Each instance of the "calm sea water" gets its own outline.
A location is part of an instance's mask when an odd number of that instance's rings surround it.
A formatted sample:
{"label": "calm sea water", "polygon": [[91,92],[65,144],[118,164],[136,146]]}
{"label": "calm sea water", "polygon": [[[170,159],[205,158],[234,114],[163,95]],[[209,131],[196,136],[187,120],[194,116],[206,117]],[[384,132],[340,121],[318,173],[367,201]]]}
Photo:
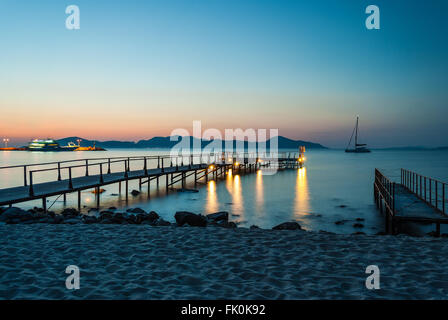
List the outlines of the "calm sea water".
{"label": "calm sea water", "polygon": [[[307,162],[305,168],[280,171],[273,175],[264,175],[260,172],[246,175],[230,175],[224,180],[210,182],[197,185],[198,193],[184,193],[172,192],[166,197],[163,178],[157,191],[152,182],[151,199],[147,200],[146,185],[140,195],[136,197],[130,196],[127,205],[123,194],[119,197],[117,184],[104,186],[105,191],[101,196],[102,209],[112,206],[124,209],[131,207],[139,207],[147,211],[154,210],[167,220],[174,221],[174,212],[184,210],[205,214],[221,211],[229,211],[232,220],[245,227],[257,225],[266,229],[284,221],[295,220],[305,229],[315,231],[322,230],[339,233],[350,233],[357,231],[353,227],[356,218],[365,218],[363,231],[370,234],[383,230],[383,222],[373,203],[373,184],[374,168],[380,168],[388,175],[398,181],[400,177],[400,168],[406,168],[448,182],[448,151],[374,151],[369,154],[347,154],[340,150],[320,150],[306,152]],[[58,161],[72,159],[167,154],[169,151],[121,150],[116,150],[102,152],[0,152],[0,166]],[[0,188],[22,185],[23,177],[22,170],[0,170]],[[89,189],[82,193],[82,201],[85,211],[95,206],[95,197]],[[64,209],[62,198],[53,197],[48,199],[47,206],[56,211]],[[54,179],[55,172],[41,174],[36,178],[37,182]],[[65,207],[76,207],[76,194],[68,195]],[[40,200],[17,205],[25,209],[35,206],[41,206]],[[138,189],[138,181],[129,183],[129,190]],[[336,225],[335,221],[348,220],[342,225]]]}

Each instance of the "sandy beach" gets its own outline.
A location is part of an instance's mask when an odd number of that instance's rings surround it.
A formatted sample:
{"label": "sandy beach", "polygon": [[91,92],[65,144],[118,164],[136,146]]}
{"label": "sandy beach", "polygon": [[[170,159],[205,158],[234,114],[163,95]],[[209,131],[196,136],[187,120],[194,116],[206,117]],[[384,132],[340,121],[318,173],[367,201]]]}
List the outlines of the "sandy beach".
{"label": "sandy beach", "polygon": [[[156,227],[145,225],[102,225],[98,224],[58,225],[46,224],[12,225],[0,224],[0,299],[377,299],[445,299],[448,295],[448,281],[447,268],[448,240],[427,237],[346,235],[307,232],[302,230],[270,230],[237,228],[231,229],[209,226],[205,228],[187,226],[183,227],[170,226]],[[365,286],[365,270],[368,265],[379,265],[381,290],[368,290]],[[65,286],[66,275],[65,268],[69,265],[77,265],[80,269],[80,290],[68,290]]]}

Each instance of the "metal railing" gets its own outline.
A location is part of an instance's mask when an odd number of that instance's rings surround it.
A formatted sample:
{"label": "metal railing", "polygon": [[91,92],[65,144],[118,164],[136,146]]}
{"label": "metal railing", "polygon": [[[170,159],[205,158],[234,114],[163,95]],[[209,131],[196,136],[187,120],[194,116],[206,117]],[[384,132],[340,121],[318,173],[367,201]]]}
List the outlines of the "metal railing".
{"label": "metal railing", "polygon": [[445,215],[447,214],[447,202],[448,202],[446,197],[447,183],[428,177],[421,175],[409,170],[401,169],[401,184],[408,190],[414,194],[423,201],[440,212]]}
{"label": "metal railing", "polygon": [[[131,169],[131,164],[139,163],[139,169],[133,170],[143,170],[146,176],[149,169],[161,169],[162,174],[167,167],[191,166],[194,164],[231,164],[239,163],[243,164],[256,163],[260,160],[275,161],[282,159],[293,161],[298,158],[296,153],[250,153],[240,152],[226,153],[185,153],[179,154],[142,156],[98,158],[67,160],[62,161],[8,166],[0,167],[0,174],[3,170],[23,168],[23,186],[29,186],[30,197],[34,194],[33,187],[36,174],[44,172],[55,172],[57,175],[53,181],[61,181],[63,173],[66,173],[69,189],[73,188],[72,178],[74,169],[84,169],[82,176],[90,176],[94,168],[98,168],[98,175],[101,183],[103,183],[104,174],[111,174],[113,165],[122,163],[121,168],[117,173],[123,173],[126,179]],[[154,163],[153,167],[149,166],[151,161]]]}
{"label": "metal railing", "polygon": [[375,189],[378,193],[379,197],[384,200],[384,203],[386,208],[386,212],[392,216],[396,215],[395,214],[395,204],[396,184],[388,178],[381,173],[378,169],[375,169]]}

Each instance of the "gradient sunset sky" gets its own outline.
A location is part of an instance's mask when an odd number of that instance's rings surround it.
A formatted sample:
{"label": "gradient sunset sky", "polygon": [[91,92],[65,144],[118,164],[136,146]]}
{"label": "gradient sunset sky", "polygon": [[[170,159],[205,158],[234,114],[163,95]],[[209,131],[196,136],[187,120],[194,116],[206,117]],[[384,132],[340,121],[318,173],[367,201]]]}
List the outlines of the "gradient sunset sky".
{"label": "gradient sunset sky", "polygon": [[[421,145],[430,146],[448,145],[448,19],[448,1],[379,1],[323,0],[313,1],[252,0],[68,1],[43,1],[1,0],[0,5],[0,105],[1,115],[0,138],[9,137],[13,142],[21,143],[33,138],[77,136],[100,140],[139,140],[158,135],[168,136],[175,127],[191,130],[192,120],[201,120],[203,128],[278,128],[280,134],[292,138],[318,142],[330,147],[345,147],[352,131],[356,115],[361,115],[361,139],[373,147]],[[81,30],[72,31],[65,29],[65,8],[72,4],[78,5],[81,12]],[[381,30],[367,30],[365,26],[365,9],[370,3],[379,6],[381,14]]]}

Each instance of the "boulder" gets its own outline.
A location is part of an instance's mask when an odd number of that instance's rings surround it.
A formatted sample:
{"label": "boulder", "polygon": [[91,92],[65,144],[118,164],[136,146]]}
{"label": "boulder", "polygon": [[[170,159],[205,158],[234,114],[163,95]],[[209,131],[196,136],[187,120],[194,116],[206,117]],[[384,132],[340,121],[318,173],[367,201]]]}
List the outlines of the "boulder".
{"label": "boulder", "polygon": [[98,221],[98,220],[95,216],[91,216],[85,215],[82,217],[82,221],[86,224],[90,224],[99,222]]}
{"label": "boulder", "polygon": [[222,212],[218,212],[206,215],[206,217],[209,221],[216,222],[221,221],[225,221],[227,222],[229,217],[229,213],[225,211],[220,211]]}
{"label": "boulder", "polygon": [[365,220],[364,218],[356,218],[356,222],[357,221],[361,222]]}
{"label": "boulder", "polygon": [[231,221],[230,222],[224,221],[222,221],[217,224],[220,226],[226,228],[237,228],[237,224],[236,223]]}
{"label": "boulder", "polygon": [[283,223],[278,225],[272,228],[274,230],[301,230],[301,226],[296,222],[285,222]]}
{"label": "boulder", "polygon": [[171,224],[171,223],[161,218],[158,218],[158,219],[154,221],[153,225],[156,226],[170,226]]}
{"label": "boulder", "polygon": [[182,226],[186,224],[193,226],[205,227],[207,224],[207,220],[204,216],[185,211],[177,211],[175,215],[176,222],[178,226]]}
{"label": "boulder", "polygon": [[131,193],[132,196],[136,196],[140,194],[140,191],[136,190],[132,190]]}
{"label": "boulder", "polygon": [[252,225],[252,227],[251,225],[249,229],[252,230],[260,230],[260,227],[256,226],[257,225]]}
{"label": "boulder", "polygon": [[353,224],[353,227],[356,228],[363,228],[364,226],[365,225],[358,223]]}
{"label": "boulder", "polygon": [[82,218],[78,216],[77,217],[73,217],[65,218],[62,223],[67,224],[78,224],[82,222],[83,222]]}
{"label": "boulder", "polygon": [[10,207],[12,208],[8,208],[1,213],[0,216],[0,221],[6,222],[9,220],[18,220],[20,223],[21,219],[27,220],[30,217],[32,217],[32,213],[29,212],[16,207]]}
{"label": "boulder", "polygon": [[365,233],[363,232],[358,232],[360,231],[352,233],[352,235],[365,235]]}
{"label": "boulder", "polygon": [[138,208],[135,208],[127,209],[126,212],[139,214],[140,213],[146,214],[146,213],[143,209],[136,207]]}
{"label": "boulder", "polygon": [[64,217],[74,217],[79,216],[80,213],[76,209],[72,208],[68,208],[64,209],[61,213]]}

